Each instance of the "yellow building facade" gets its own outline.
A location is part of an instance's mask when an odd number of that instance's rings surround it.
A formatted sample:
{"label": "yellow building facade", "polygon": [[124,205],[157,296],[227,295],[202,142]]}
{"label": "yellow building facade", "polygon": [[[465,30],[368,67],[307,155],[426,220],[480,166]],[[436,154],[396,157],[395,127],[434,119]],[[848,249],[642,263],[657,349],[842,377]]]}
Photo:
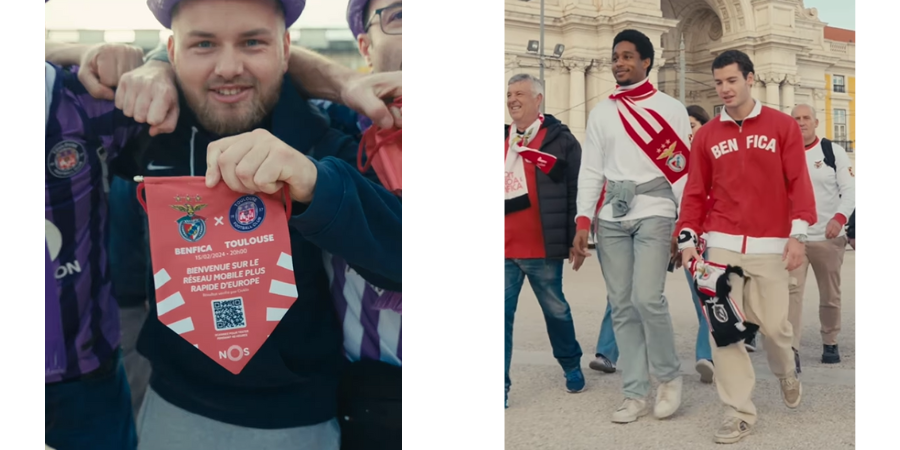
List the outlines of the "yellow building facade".
{"label": "yellow building facade", "polygon": [[[835,64],[825,75],[825,131],[824,136],[839,143],[850,151],[854,151],[855,133],[855,72],[852,67],[845,64]],[[855,45],[855,31],[846,30],[829,27],[824,28],[824,37],[838,47],[843,46]]]}

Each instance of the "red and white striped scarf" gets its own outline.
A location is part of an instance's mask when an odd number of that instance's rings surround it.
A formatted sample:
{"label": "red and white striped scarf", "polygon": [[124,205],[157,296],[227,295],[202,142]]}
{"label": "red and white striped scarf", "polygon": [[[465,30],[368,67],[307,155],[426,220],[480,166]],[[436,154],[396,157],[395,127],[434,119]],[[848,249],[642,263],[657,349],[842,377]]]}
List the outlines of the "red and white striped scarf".
{"label": "red and white striped scarf", "polygon": [[621,121],[627,133],[637,145],[660,170],[670,183],[674,184],[683,176],[687,174],[689,155],[690,150],[687,145],[664,118],[654,110],[641,106],[637,102],[644,100],[657,93],[657,89],[651,84],[648,78],[640,82],[627,86],[617,86],[615,92],[609,97],[615,101]]}
{"label": "red and white striped scarf", "polygon": [[550,154],[539,151],[545,132],[541,127],[545,119],[543,113],[522,133],[517,133],[516,124],[511,124],[508,131],[507,148],[505,159],[505,190],[506,210],[507,214],[530,207],[524,161],[527,160],[553,179],[558,179],[563,165],[557,166],[557,158]]}

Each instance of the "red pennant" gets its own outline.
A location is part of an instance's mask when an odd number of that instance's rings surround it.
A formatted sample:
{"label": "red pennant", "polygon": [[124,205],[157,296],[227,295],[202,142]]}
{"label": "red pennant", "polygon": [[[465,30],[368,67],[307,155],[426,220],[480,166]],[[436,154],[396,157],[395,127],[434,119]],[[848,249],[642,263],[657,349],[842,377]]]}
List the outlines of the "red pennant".
{"label": "red pennant", "polygon": [[[397,196],[402,196],[402,129],[395,126],[389,129],[382,129],[372,125],[363,135],[358,153],[358,169],[364,174],[370,167],[374,167],[375,172],[384,187]],[[397,97],[390,106],[402,108],[402,97]],[[364,150],[367,160],[364,165],[362,159]]]}
{"label": "red pennant", "polygon": [[[151,256],[155,284],[158,319],[203,353],[234,374],[239,374],[268,337],[297,298],[297,290],[294,279],[287,219],[290,215],[290,198],[287,190],[276,195],[259,194],[247,195],[232,191],[222,182],[212,189],[206,188],[204,177],[146,177],[138,188],[138,197],[148,214]],[[146,203],[142,197],[142,191],[146,192]]]}

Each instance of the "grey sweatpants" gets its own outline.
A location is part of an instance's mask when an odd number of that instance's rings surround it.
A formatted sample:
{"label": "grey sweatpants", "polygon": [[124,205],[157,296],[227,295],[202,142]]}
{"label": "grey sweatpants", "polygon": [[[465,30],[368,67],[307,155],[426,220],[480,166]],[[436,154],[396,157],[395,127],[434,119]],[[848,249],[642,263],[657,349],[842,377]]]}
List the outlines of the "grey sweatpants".
{"label": "grey sweatpants", "polygon": [[148,387],[140,414],[137,420],[138,450],[199,450],[203,449],[228,450],[340,450],[340,431],[337,419],[310,426],[282,429],[261,429],[249,428],[223,423],[188,412],[167,402]]}
{"label": "grey sweatpants", "polygon": [[120,308],[120,319],[122,335],[121,345],[122,349],[122,356],[126,374],[131,392],[134,417],[137,417],[149,382],[151,367],[149,361],[137,352],[136,345],[139,334],[148,314],[146,307],[143,305],[135,307]]}

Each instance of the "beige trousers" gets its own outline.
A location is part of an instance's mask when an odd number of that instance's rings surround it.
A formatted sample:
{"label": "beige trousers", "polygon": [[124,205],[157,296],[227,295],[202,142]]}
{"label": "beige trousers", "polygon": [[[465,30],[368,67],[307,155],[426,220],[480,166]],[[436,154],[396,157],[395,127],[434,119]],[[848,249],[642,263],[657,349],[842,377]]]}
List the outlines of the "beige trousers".
{"label": "beige trousers", "polygon": [[[743,280],[736,276],[732,276],[732,297],[737,305],[741,306],[747,321],[759,325],[771,371],[778,378],[795,376],[792,343],[792,328],[788,319],[789,301],[788,287],[789,275],[781,254],[747,255],[711,247],[708,251],[708,260],[715,263],[742,267],[745,276]],[[719,348],[710,335],[713,359],[716,369],[715,382],[719,396],[726,407],[725,415],[739,418],[753,425],[757,419],[757,412],[751,398],[755,383],[755,372],[743,342]]]}
{"label": "beige trousers", "polygon": [[845,253],[845,249],[848,242],[846,236],[841,236],[834,239],[822,241],[811,241],[806,243],[806,254],[800,267],[790,273],[790,300],[789,319],[794,329],[793,347],[799,349],[802,326],[803,299],[809,267],[812,266],[818,286],[819,296],[819,308],[820,328],[823,344],[828,345],[836,345],[841,326],[841,269]]}

